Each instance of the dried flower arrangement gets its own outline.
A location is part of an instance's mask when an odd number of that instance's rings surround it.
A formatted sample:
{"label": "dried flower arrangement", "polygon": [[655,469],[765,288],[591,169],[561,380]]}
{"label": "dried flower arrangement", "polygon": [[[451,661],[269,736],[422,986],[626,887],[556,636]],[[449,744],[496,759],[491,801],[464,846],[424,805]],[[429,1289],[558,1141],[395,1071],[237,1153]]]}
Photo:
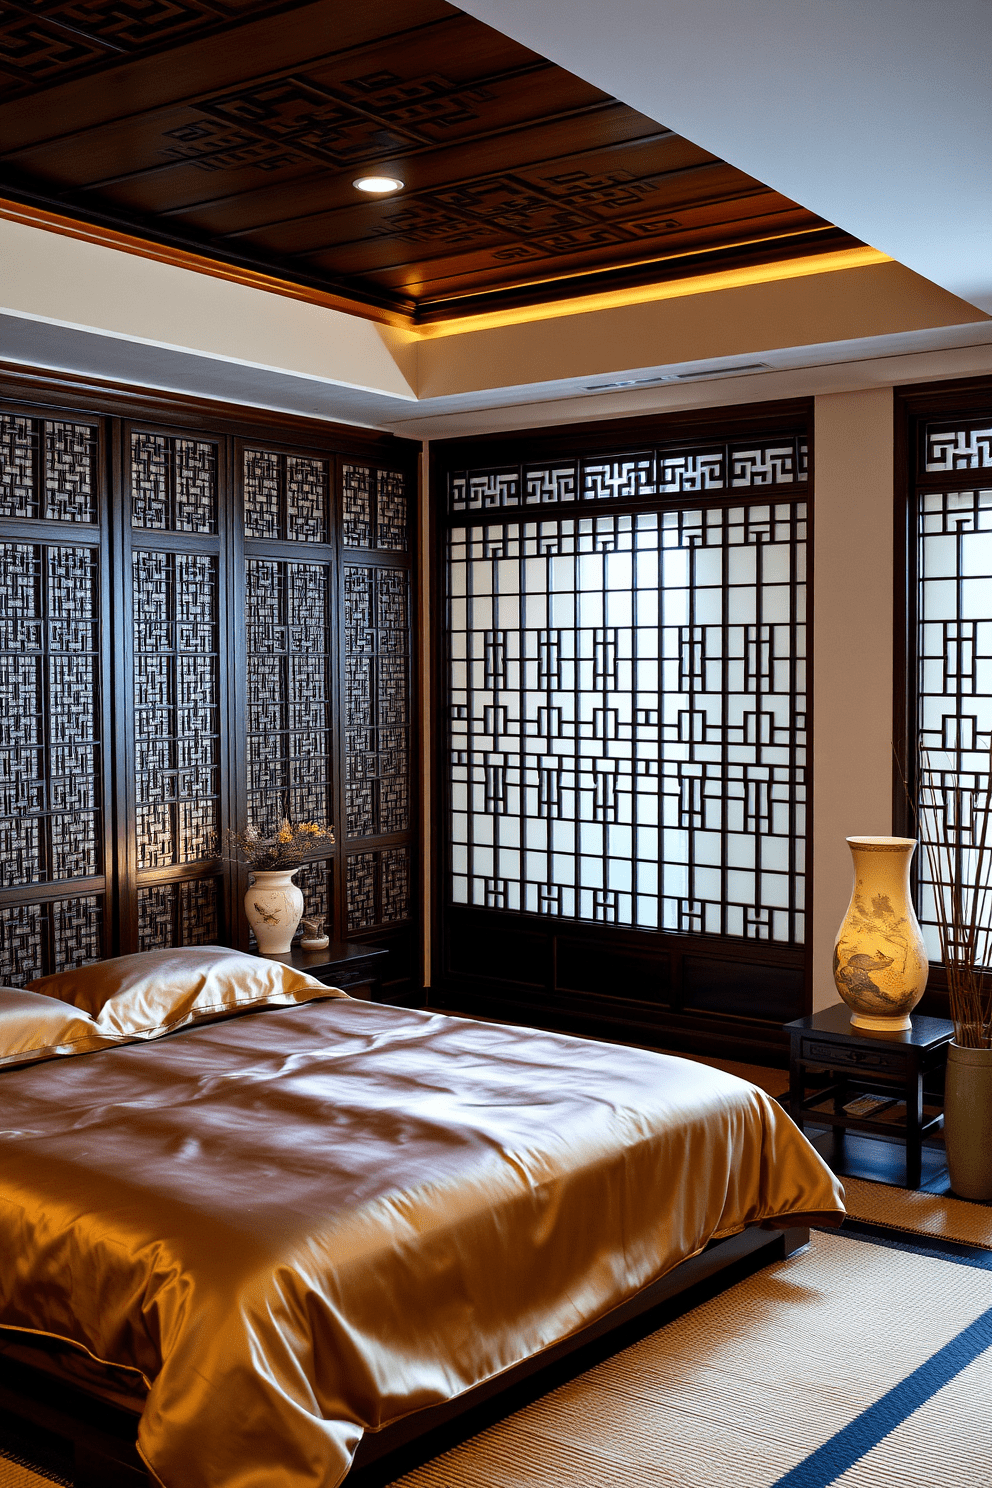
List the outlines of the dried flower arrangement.
{"label": "dried flower arrangement", "polygon": [[992,809],[992,746],[984,752],[975,770],[961,774],[950,759],[941,766],[941,752],[920,741],[918,828],[929,866],[930,886],[957,1045],[967,1048],[992,1048],[992,835],[988,826]]}
{"label": "dried flower arrangement", "polygon": [[292,824],[285,817],[277,832],[269,837],[262,836],[252,824],[243,833],[227,832],[227,842],[232,855],[244,861],[251,870],[266,871],[296,867],[313,858],[326,856],[335,843],[334,828],[326,828],[314,822]]}

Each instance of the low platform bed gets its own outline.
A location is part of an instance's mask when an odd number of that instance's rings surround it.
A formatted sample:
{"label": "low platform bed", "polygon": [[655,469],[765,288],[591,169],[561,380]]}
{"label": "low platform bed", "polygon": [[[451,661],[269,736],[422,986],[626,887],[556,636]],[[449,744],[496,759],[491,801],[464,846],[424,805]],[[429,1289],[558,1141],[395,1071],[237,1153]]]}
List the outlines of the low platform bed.
{"label": "low platform bed", "polygon": [[[635,1297],[566,1340],[441,1405],[429,1407],[362,1438],[344,1488],[379,1488],[510,1410],[560,1383],[562,1362],[568,1360],[575,1372],[629,1342],[629,1325],[640,1319],[642,1334],[668,1321],[676,1298],[689,1308],[706,1295],[752,1270],[792,1255],[809,1243],[810,1229],[798,1226],[784,1231],[753,1228],[711,1244]],[[77,1488],[155,1488],[136,1449],[137,1414],[110,1403],[52,1372],[44,1351],[23,1336],[13,1357],[0,1351],[0,1431],[8,1421],[15,1431],[23,1427],[25,1447],[40,1435],[57,1447],[56,1456]]]}
{"label": "low platform bed", "polygon": [[[456,1419],[475,1412],[535,1374],[555,1368],[609,1333],[619,1348],[630,1320],[750,1255],[771,1258],[803,1242],[808,1224],[841,1222],[841,1186],[783,1110],[760,1089],[719,1070],[641,1049],[352,1000],[280,964],[215,947],[120,958],[0,994],[0,1038],[6,1025],[8,1067],[0,1070],[0,1407],[74,1443],[78,1479],[110,1488],[109,1472],[174,1488],[322,1488],[402,1473],[404,1443],[431,1454]],[[40,1055],[29,1047],[35,1025],[58,1041]]]}

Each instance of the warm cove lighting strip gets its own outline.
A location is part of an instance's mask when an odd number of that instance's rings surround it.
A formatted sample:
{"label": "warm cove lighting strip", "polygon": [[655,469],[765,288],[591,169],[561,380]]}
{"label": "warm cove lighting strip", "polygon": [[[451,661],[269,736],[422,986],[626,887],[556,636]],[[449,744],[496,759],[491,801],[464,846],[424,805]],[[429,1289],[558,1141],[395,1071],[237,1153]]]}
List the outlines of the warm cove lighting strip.
{"label": "warm cove lighting strip", "polygon": [[889,263],[894,262],[889,256],[871,247],[863,246],[795,259],[755,265],[613,291],[608,291],[518,308],[467,316],[414,328],[418,337],[425,340],[453,336],[469,332],[649,303],[761,284]]}
{"label": "warm cove lighting strip", "polygon": [[417,326],[402,313],[357,302],[345,296],[300,285],[270,275],[229,265],[206,257],[18,203],[0,200],[0,218],[26,225],[265,291],[405,329],[419,340],[432,340],[483,330],[530,323],[761,284],[890,263],[893,259],[873,247],[863,246],[631,287],[592,293],[530,305],[455,317],[446,321]]}

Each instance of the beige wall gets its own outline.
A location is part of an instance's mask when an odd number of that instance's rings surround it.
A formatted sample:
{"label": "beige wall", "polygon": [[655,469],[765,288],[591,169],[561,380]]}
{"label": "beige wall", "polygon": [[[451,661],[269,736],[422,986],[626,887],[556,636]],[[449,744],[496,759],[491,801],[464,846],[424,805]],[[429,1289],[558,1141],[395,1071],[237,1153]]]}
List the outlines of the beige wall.
{"label": "beige wall", "polygon": [[815,404],[815,482],[813,544],[813,904],[812,933],[814,1010],[839,1001],[832,978],[832,943],[850,897],[853,877],[847,835],[888,835],[891,831],[892,768],[893,582],[893,393],[890,387],[816,397]]}
{"label": "beige wall", "polygon": [[618,371],[735,356],[755,356],[783,347],[806,346],[913,332],[936,327],[984,323],[986,316],[899,265],[888,263],[697,292],[686,291],[675,297],[547,319],[427,337],[418,348],[417,393],[422,400],[471,390],[520,386],[563,378],[614,374]]}

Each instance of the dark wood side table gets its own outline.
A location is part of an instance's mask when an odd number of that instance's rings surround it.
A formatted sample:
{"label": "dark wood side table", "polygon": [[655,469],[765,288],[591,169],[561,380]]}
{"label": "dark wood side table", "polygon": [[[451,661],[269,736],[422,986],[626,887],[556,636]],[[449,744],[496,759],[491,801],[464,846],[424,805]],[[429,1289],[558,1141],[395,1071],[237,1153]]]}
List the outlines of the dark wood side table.
{"label": "dark wood side table", "polygon": [[389,950],[383,947],[355,942],[332,942],[322,950],[305,951],[295,944],[289,953],[267,957],[290,965],[315,977],[327,985],[339,987],[351,996],[374,1001]]}
{"label": "dark wood side table", "polygon": [[[841,1140],[846,1130],[900,1137],[906,1144],[906,1187],[920,1188],[923,1137],[943,1124],[943,1111],[924,1119],[924,1080],[944,1068],[954,1025],[946,1020],[913,1015],[912,1030],[892,1032],[862,1030],[851,1025],[849,1008],[841,1003],[785,1025],[790,1037],[790,1113],[801,1130],[806,1122],[833,1127],[835,1137]],[[905,1099],[906,1121],[882,1120],[883,1107],[879,1106],[876,1114],[851,1114],[845,1107],[862,1094],[885,1097],[890,1108],[901,1099]],[[810,1068],[828,1072],[830,1082],[807,1097],[806,1076]]]}

